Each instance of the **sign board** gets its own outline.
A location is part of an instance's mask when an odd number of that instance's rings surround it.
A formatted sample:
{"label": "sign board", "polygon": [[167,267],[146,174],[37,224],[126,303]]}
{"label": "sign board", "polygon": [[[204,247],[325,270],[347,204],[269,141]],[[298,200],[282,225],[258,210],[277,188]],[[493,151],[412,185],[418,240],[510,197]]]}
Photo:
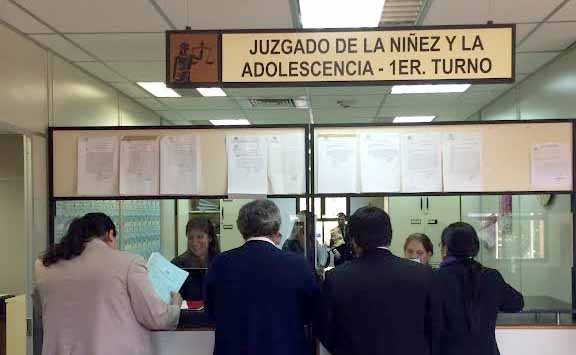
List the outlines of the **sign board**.
{"label": "sign board", "polygon": [[[271,86],[356,85],[364,83],[372,85],[385,85],[402,83],[479,82],[514,82],[515,25],[486,25],[482,26],[460,26],[371,29],[325,30],[229,31],[211,33],[212,38],[217,38],[218,46],[213,39],[208,49],[207,33],[168,31],[168,56],[171,69],[167,70],[169,87],[197,87],[207,83],[225,87],[258,86]],[[211,73],[209,81],[206,76],[197,72],[201,65]],[[190,41],[195,37],[195,45]]]}

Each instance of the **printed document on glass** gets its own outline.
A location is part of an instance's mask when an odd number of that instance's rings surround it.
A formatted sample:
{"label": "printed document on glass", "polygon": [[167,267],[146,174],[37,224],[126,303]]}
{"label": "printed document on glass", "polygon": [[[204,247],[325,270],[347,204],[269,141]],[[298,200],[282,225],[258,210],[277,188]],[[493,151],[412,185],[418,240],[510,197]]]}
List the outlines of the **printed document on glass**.
{"label": "printed document on glass", "polygon": [[360,137],[360,142],[361,188],[361,192],[401,192],[401,165],[400,160],[401,156],[400,141],[400,135],[387,133],[363,133]]}
{"label": "printed document on glass", "polygon": [[171,292],[178,292],[187,278],[189,273],[186,271],[181,269],[174,265],[158,252],[155,252],[151,254],[147,264],[148,274],[149,279],[153,287],[158,295],[165,303],[170,304],[171,300]]}
{"label": "printed document on glass", "polygon": [[120,194],[125,195],[159,195],[159,145],[157,137],[123,137],[120,149]]}
{"label": "printed document on glass", "polygon": [[442,134],[432,133],[430,134],[406,134],[402,136],[402,190],[407,193],[416,192],[442,192]]}
{"label": "printed document on glass", "polygon": [[160,194],[197,194],[198,190],[199,176],[199,162],[200,158],[199,151],[199,141],[197,136],[193,135],[179,135],[175,136],[163,136],[160,142],[160,162],[161,166],[160,173]]}
{"label": "printed document on glass", "polygon": [[226,137],[228,176],[228,194],[251,195],[266,195],[268,190],[267,182],[268,178],[266,137],[260,136],[236,136],[231,135]]}
{"label": "printed document on glass", "polygon": [[483,167],[482,161],[483,137],[481,132],[467,133],[459,133],[451,132],[444,135],[443,150],[443,167],[444,191],[455,192],[483,191]]}
{"label": "printed document on glass", "polygon": [[116,195],[118,192],[118,179],[119,137],[79,137],[77,149],[78,150],[77,173],[78,180],[77,185],[77,191],[79,195]]}
{"label": "printed document on glass", "polygon": [[301,194],[305,192],[305,139],[303,131],[302,133],[275,135],[268,137],[268,166],[269,194]]}
{"label": "printed document on glass", "polygon": [[318,137],[318,147],[317,162],[318,170],[318,192],[323,193],[353,193],[357,192],[357,157],[358,153],[357,144],[357,139],[356,135],[340,136],[327,135]]}
{"label": "printed document on glass", "polygon": [[531,188],[533,191],[546,190],[572,190],[572,159],[571,148],[569,144],[549,143],[547,144],[537,144],[532,146],[531,157]]}

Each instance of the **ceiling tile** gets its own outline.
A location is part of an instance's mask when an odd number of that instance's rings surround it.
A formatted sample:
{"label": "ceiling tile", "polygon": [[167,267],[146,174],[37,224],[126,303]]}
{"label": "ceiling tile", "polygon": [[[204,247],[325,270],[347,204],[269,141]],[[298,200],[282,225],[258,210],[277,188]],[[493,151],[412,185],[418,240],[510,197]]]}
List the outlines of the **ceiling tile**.
{"label": "ceiling tile", "polygon": [[325,86],[323,87],[313,87],[309,88],[310,94],[313,96],[319,96],[323,95],[332,96],[363,95],[374,95],[385,94],[390,91],[390,86],[349,86],[331,87]]}
{"label": "ceiling tile", "polygon": [[159,102],[157,98],[135,98],[136,102],[137,101],[144,106],[152,110],[167,110],[166,106],[160,102]]}
{"label": "ceiling tile", "polygon": [[189,17],[186,13],[186,0],[155,0],[178,28],[184,28],[189,25],[194,29],[246,29],[257,28],[261,29],[268,28],[292,28],[292,19],[290,7],[290,1],[282,0],[248,0],[240,1],[218,0],[196,0],[190,2]]}
{"label": "ceiling tile", "polygon": [[243,112],[239,110],[179,110],[180,115],[186,120],[200,120],[223,119],[237,119],[246,118]]}
{"label": "ceiling tile", "polygon": [[98,62],[78,62],[76,64],[99,78],[104,81],[111,82],[126,82],[126,79],[116,73],[108,68],[104,65]]}
{"label": "ceiling tile", "polygon": [[568,22],[569,23],[545,23],[540,27],[531,35],[521,45],[517,47],[518,51],[561,51],[565,49],[570,45],[576,41],[576,22],[572,23]]}
{"label": "ceiling tile", "polygon": [[199,98],[191,97],[183,97],[179,98],[159,98],[158,100],[164,104],[170,109],[177,110],[233,110],[238,109],[238,105],[231,99],[226,97],[197,97]]}
{"label": "ceiling tile", "polygon": [[228,96],[235,97],[276,97],[280,98],[293,97],[291,98],[306,96],[306,92],[305,88],[295,87],[287,87],[285,88],[227,88],[224,90]]}
{"label": "ceiling tile", "polygon": [[[491,1],[493,4],[493,8],[492,12],[493,16],[493,20],[498,23],[538,22],[541,21],[559,6],[564,0],[545,0],[541,1],[527,0],[501,0],[499,1]],[[489,0],[483,3],[490,4]]]}
{"label": "ceiling tile", "polygon": [[127,82],[123,83],[112,82],[110,84],[121,92],[130,97],[135,98],[151,98],[151,95],[143,89],[137,85],[130,83]]}
{"label": "ceiling tile", "polygon": [[159,32],[170,29],[169,26],[153,7],[150,1],[134,0],[100,0],[96,1],[90,0],[52,0],[48,1],[26,0],[17,0],[19,4],[59,31],[64,33],[99,32]]}
{"label": "ceiling tile", "polygon": [[32,38],[57,53],[61,55],[65,58],[71,61],[93,61],[94,59],[86,53],[76,46],[71,43],[61,36],[56,34],[44,34],[40,35],[31,35]]}
{"label": "ceiling tile", "polygon": [[276,110],[270,109],[268,110],[251,110],[245,111],[246,116],[249,121],[254,124],[295,124],[299,123],[304,124],[309,122],[309,116],[307,110],[296,109],[292,109]]}
{"label": "ceiling tile", "polygon": [[548,20],[550,21],[576,21],[576,1],[572,0],[566,4],[553,16]]}
{"label": "ceiling tile", "polygon": [[184,120],[184,118],[180,113],[179,111],[160,110],[156,110],[155,113],[166,119],[175,121],[179,121]]}
{"label": "ceiling tile", "polygon": [[19,30],[25,33],[50,33],[54,32],[45,26],[13,4],[5,0],[0,5],[0,12],[2,15],[1,20],[3,20],[9,24],[15,27]]}
{"label": "ceiling tile", "polygon": [[385,106],[391,105],[392,106],[424,106],[428,107],[433,106],[443,106],[450,105],[456,102],[461,93],[446,93],[444,94],[412,94],[390,95],[387,98],[385,102]]}
{"label": "ceiling tile", "polygon": [[365,108],[361,109],[350,109],[328,110],[321,110],[323,109],[313,110],[314,122],[319,123],[341,123],[346,122],[353,123],[361,121],[364,122],[372,120],[376,116],[377,108]]}
{"label": "ceiling tile", "polygon": [[518,53],[516,56],[516,71],[517,75],[522,74],[529,74],[533,72],[557,56],[560,52],[534,52],[530,53]]}
{"label": "ceiling tile", "polygon": [[108,62],[107,64],[114,69],[130,80],[136,82],[140,81],[159,82],[165,82],[165,61],[152,61],[150,62]]}
{"label": "ceiling tile", "polygon": [[313,109],[322,108],[332,109],[353,108],[359,108],[378,107],[384,98],[384,95],[366,95],[332,96],[325,96],[312,96],[311,105]]}
{"label": "ceiling tile", "polygon": [[516,27],[516,45],[525,38],[528,33],[529,33],[538,25],[535,23],[531,24],[517,24]]}
{"label": "ceiling tile", "polygon": [[69,37],[79,45],[95,55],[102,61],[113,62],[130,61],[134,62],[143,61],[152,61],[154,60],[161,61],[165,60],[165,33],[123,34],[108,34],[91,34],[69,35]]}

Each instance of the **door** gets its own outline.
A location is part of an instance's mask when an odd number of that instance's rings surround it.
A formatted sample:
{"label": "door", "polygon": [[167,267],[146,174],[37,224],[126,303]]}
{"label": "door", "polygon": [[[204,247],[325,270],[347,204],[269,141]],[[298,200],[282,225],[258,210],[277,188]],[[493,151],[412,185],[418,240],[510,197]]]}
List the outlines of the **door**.
{"label": "door", "polygon": [[236,222],[240,208],[245,204],[251,201],[247,199],[223,199],[220,205],[221,210],[220,243],[221,251],[224,251],[239,247],[244,244],[244,240],[237,227]]}

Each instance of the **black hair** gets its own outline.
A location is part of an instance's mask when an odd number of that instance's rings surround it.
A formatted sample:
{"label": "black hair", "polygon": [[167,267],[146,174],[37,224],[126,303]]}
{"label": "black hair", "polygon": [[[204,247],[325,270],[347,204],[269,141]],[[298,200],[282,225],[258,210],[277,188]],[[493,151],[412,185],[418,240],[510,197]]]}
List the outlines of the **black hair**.
{"label": "black hair", "polygon": [[194,218],[189,220],[186,226],[186,235],[188,236],[191,231],[194,230],[200,231],[207,234],[209,238],[208,255],[208,259],[211,260],[212,258],[220,253],[220,245],[215,229],[214,225],[207,217],[203,216],[198,216]]}
{"label": "black hair", "polygon": [[70,224],[67,232],[59,243],[54,244],[42,257],[42,261],[44,266],[48,267],[62,260],[70,260],[82,254],[85,248],[86,243],[96,238],[103,238],[111,230],[116,237],[116,226],[110,217],[103,213],[88,213],[82,217],[74,219]]}
{"label": "black hair", "polygon": [[426,234],[422,233],[414,233],[410,235],[409,235],[405,242],[403,250],[406,251],[406,249],[409,243],[413,241],[417,241],[420,242],[423,246],[426,252],[430,253],[433,256],[434,252],[433,244],[430,239]]}
{"label": "black hair", "polygon": [[479,279],[483,269],[482,265],[473,259],[478,254],[480,245],[478,236],[474,228],[469,224],[462,222],[456,222],[446,227],[443,232],[441,238],[442,246],[447,250],[447,255],[456,258],[464,266],[466,271],[464,277],[460,279],[466,313],[468,324],[468,330],[472,333],[477,333],[479,328],[479,318],[481,309],[477,306],[480,300]]}
{"label": "black hair", "polygon": [[355,212],[349,219],[347,227],[347,235],[359,246],[364,250],[373,250],[381,246],[390,246],[392,238],[392,229],[389,215],[384,211],[377,207],[362,207]]}

